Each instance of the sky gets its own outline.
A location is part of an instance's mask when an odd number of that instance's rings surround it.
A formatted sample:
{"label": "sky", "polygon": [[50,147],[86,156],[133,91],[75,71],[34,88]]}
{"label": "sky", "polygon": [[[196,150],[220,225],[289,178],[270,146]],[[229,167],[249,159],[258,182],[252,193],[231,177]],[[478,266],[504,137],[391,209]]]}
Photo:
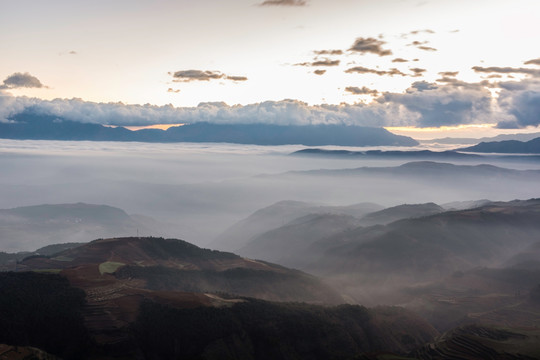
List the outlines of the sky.
{"label": "sky", "polygon": [[383,126],[401,133],[479,135],[501,132],[535,131],[540,123],[540,2],[536,0],[471,0],[201,0],[96,0],[92,1],[56,0],[0,0],[0,98],[0,121],[9,121],[11,116],[28,108],[74,120],[116,125],[139,125],[201,121],[222,122],[262,122],[280,124],[344,123],[348,125]]}

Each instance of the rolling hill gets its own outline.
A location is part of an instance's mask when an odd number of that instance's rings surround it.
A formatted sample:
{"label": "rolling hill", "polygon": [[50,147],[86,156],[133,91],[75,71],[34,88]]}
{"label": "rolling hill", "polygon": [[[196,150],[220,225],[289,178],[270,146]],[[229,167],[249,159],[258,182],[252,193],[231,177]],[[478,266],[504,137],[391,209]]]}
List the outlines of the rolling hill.
{"label": "rolling hill", "polygon": [[482,142],[478,144],[473,146],[460,149],[462,151],[474,152],[483,153],[510,153],[533,154],[540,154],[540,136],[531,140],[525,142],[516,140],[512,140],[489,142]]}
{"label": "rolling hill", "polygon": [[[389,351],[404,354],[433,339],[438,333],[431,325],[405,309],[383,307],[371,309],[356,305],[328,306],[342,301],[337,294],[313,276],[264,262],[245,259],[233,254],[200,248],[181,240],[157,238],[114,238],[101,239],[49,256],[32,256],[23,260],[18,273],[0,273],[0,287],[4,291],[0,301],[0,343],[38,347],[52,354],[66,359],[131,358],[168,359],[172,358],[237,359],[270,359],[325,358],[348,359],[366,352]],[[43,331],[50,323],[57,331]],[[280,300],[275,303],[252,298]],[[327,306],[316,305],[317,301]]]}

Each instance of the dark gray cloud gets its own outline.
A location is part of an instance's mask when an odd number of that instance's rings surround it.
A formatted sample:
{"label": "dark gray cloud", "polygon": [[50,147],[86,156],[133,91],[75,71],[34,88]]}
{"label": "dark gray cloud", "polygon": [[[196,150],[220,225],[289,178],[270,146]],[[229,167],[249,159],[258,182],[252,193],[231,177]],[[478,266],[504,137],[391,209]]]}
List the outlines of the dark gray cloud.
{"label": "dark gray cloud", "polygon": [[382,70],[372,69],[360,66],[358,66],[346,70],[345,72],[348,73],[368,74],[370,73],[375,74],[381,76],[386,76],[384,75],[392,76],[396,75],[403,76],[407,76],[407,75],[395,68],[393,68],[389,70]]}
{"label": "dark gray cloud", "polygon": [[536,79],[528,79],[530,80],[507,82],[500,83],[499,86],[502,90],[499,96],[498,101],[499,106],[509,117],[501,121],[496,125],[500,128],[525,128],[529,126],[540,126],[540,81]]}
{"label": "dark gray cloud", "polygon": [[345,90],[346,91],[356,95],[369,95],[376,96],[380,93],[378,91],[374,89],[370,89],[366,87],[365,86],[361,88],[357,87],[351,87],[346,87]]}
{"label": "dark gray cloud", "polygon": [[437,49],[429,46],[418,46],[417,48],[421,50],[428,51],[437,51]]}
{"label": "dark gray cloud", "polygon": [[343,51],[341,50],[337,50],[333,49],[335,50],[318,50],[313,52],[317,55],[342,55],[343,53]]}
{"label": "dark gray cloud", "polygon": [[439,75],[449,77],[454,77],[458,75],[459,71],[445,71],[443,72],[439,72]]}
{"label": "dark gray cloud", "polygon": [[536,58],[538,59],[532,59],[525,62],[523,63],[526,65],[540,65],[540,58]]}
{"label": "dark gray cloud", "polygon": [[45,87],[38,78],[26,72],[27,73],[15,73],[9,76],[4,80],[2,85],[0,85],[0,89],[5,89],[28,88],[41,88]]}
{"label": "dark gray cloud", "polygon": [[227,80],[238,81],[247,81],[248,79],[247,77],[243,76],[227,76],[225,77]]}
{"label": "dark gray cloud", "polygon": [[319,76],[325,74],[326,72],[326,70],[318,69],[314,71],[314,74],[319,75]]}
{"label": "dark gray cloud", "polygon": [[481,89],[493,87],[495,86],[491,84],[487,81],[483,81],[476,83],[471,83],[463,81],[451,76],[443,76],[435,81],[438,81],[436,82],[443,83],[448,86],[471,89]]}
{"label": "dark gray cloud", "polygon": [[485,89],[480,89],[458,88],[452,86],[431,84],[424,82],[415,82],[405,94],[387,93],[383,94],[377,101],[384,103],[399,104],[417,115],[416,124],[417,127],[431,127],[450,126],[475,123],[489,122],[491,113],[491,93]]}
{"label": "dark gray cloud", "polygon": [[266,0],[258,5],[263,6],[305,6],[307,5],[307,1],[303,0]]}
{"label": "dark gray cloud", "polygon": [[427,41],[414,41],[411,43],[407,44],[407,46],[419,46],[424,45],[430,43]]}
{"label": "dark gray cloud", "polygon": [[483,73],[513,74],[523,74],[530,75],[534,77],[540,77],[540,69],[523,68],[523,67],[518,68],[510,67],[495,67],[497,66],[487,67],[475,66],[471,68],[476,72]]}
{"label": "dark gray cloud", "polygon": [[340,64],[340,60],[336,60],[325,59],[321,60],[317,60],[311,63],[311,66],[337,66]]}
{"label": "dark gray cloud", "polygon": [[438,50],[434,48],[426,45],[427,44],[429,44],[429,41],[414,41],[411,43],[407,44],[407,46],[413,46],[421,50],[428,51],[436,51]]}
{"label": "dark gray cloud", "polygon": [[410,68],[410,69],[413,73],[412,77],[417,77],[422,76],[423,73],[427,71],[426,69],[418,68]]}
{"label": "dark gray cloud", "polygon": [[419,92],[427,90],[433,90],[438,88],[439,87],[435,84],[430,83],[425,81],[418,81],[413,83],[412,83],[410,88],[406,91],[409,92]]}
{"label": "dark gray cloud", "polygon": [[173,81],[176,82],[206,81],[218,79],[223,79],[235,81],[244,81],[248,80],[247,77],[241,76],[230,76],[217,71],[187,70],[183,70],[181,71],[177,71],[173,73],[169,71],[169,75],[173,76]]}
{"label": "dark gray cloud", "polygon": [[391,61],[394,63],[402,63],[410,61],[402,58],[396,58]]}
{"label": "dark gray cloud", "polygon": [[326,66],[330,67],[331,66],[337,66],[340,64],[340,60],[322,59],[317,60],[317,59],[312,62],[297,63],[296,66],[309,66],[313,67]]}
{"label": "dark gray cloud", "polygon": [[381,56],[385,56],[392,55],[392,51],[388,49],[383,49],[382,46],[387,43],[381,40],[369,37],[370,38],[363,38],[361,37],[356,39],[354,43],[349,50],[355,52],[363,54],[370,53],[375,54]]}

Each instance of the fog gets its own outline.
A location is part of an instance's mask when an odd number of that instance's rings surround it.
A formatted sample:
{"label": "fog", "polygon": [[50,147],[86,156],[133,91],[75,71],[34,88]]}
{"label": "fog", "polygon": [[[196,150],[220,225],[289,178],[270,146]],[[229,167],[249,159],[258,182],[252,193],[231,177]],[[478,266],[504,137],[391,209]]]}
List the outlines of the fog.
{"label": "fog", "polygon": [[[505,174],[492,178],[477,174],[473,176],[457,174],[455,178],[420,171],[404,176],[395,176],[384,173],[317,172],[321,169],[335,170],[368,167],[389,167],[398,166],[414,160],[410,159],[390,160],[355,158],[288,156],[304,146],[260,146],[225,144],[156,144],[136,143],[0,140],[0,209],[43,204],[84,203],[109,205],[123,209],[129,214],[142,214],[171,225],[166,235],[177,237],[201,246],[208,246],[227,228],[257,210],[282,200],[293,200],[332,205],[348,205],[364,202],[372,202],[386,207],[407,203],[434,202],[438,204],[479,199],[502,200],[523,199],[538,197],[538,177],[536,173]],[[490,156],[477,160],[460,161],[468,165],[488,163],[507,168],[540,170],[540,162],[501,162]],[[328,149],[361,150],[356,148],[322,147]],[[17,250],[34,250],[29,243]],[[138,229],[133,229],[131,234],[118,234],[118,236],[135,235]],[[438,145],[437,150],[446,148]]]}

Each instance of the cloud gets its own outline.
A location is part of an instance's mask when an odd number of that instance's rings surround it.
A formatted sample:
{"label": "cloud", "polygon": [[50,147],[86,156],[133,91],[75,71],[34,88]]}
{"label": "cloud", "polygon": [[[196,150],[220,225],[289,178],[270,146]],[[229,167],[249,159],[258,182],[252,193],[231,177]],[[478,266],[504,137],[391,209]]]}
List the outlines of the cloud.
{"label": "cloud", "polygon": [[437,51],[437,49],[432,47],[426,46],[418,46],[418,50],[419,49],[426,51]]}
{"label": "cloud", "polygon": [[534,77],[540,77],[540,69],[534,69],[519,67],[521,68],[507,67],[497,67],[495,66],[491,67],[487,67],[475,66],[471,68],[476,72],[483,73],[513,74],[523,74],[530,75]]}
{"label": "cloud", "polygon": [[337,66],[340,64],[340,60],[323,59],[321,60],[316,60],[312,62],[297,63],[296,66],[309,66],[313,67],[324,66]]}
{"label": "cloud", "polygon": [[485,89],[480,89],[458,88],[452,86],[431,84],[424,82],[416,82],[405,94],[386,93],[377,99],[380,103],[386,103],[399,104],[405,107],[407,110],[416,114],[417,118],[415,125],[418,127],[430,127],[451,126],[463,124],[482,123],[492,122],[491,113],[491,95],[489,91]]}
{"label": "cloud", "polygon": [[230,76],[222,73],[218,71],[186,70],[180,70],[182,71],[170,72],[168,74],[173,76],[173,81],[177,82],[208,81],[218,79],[223,79],[235,81],[248,81],[247,77],[243,76]]}
{"label": "cloud", "polygon": [[167,92],[174,93],[178,93],[182,90],[178,89],[168,88]]}
{"label": "cloud", "polygon": [[319,76],[325,74],[326,72],[326,70],[318,69],[314,71],[314,74],[319,75]]}
{"label": "cloud", "polygon": [[402,58],[396,58],[391,61],[394,63],[400,63],[406,62],[410,61]]}
{"label": "cloud", "polygon": [[311,63],[311,66],[337,66],[340,64],[340,60],[335,60],[326,59],[322,60],[318,60]]}
{"label": "cloud", "polygon": [[356,95],[371,95],[376,96],[380,93],[378,91],[374,89],[370,89],[364,86],[364,87],[361,88],[357,87],[346,87],[345,90],[346,91]]}
{"label": "cloud", "polygon": [[413,77],[417,77],[422,76],[423,73],[427,71],[426,69],[418,68],[410,68],[410,70],[414,73]]}
{"label": "cloud", "polygon": [[523,63],[526,65],[540,65],[540,58],[536,58],[538,59],[532,59],[525,62]]}
{"label": "cloud", "polygon": [[313,52],[317,55],[342,55],[343,53],[343,51],[341,50],[318,50]]}
{"label": "cloud", "polygon": [[37,77],[33,76],[27,72],[25,73],[15,73],[9,76],[3,81],[3,85],[0,85],[0,89],[6,89],[27,88],[41,88],[46,87],[40,81]]}
{"label": "cloud", "polygon": [[418,41],[414,41],[411,43],[406,45],[409,46],[419,46],[430,43],[427,41],[422,41],[424,42]]}
{"label": "cloud", "polygon": [[68,54],[73,55],[79,54],[75,51],[73,50],[71,51],[69,51]]}
{"label": "cloud", "polygon": [[454,77],[458,75],[459,71],[445,71],[443,72],[439,72],[439,75],[449,77]]}
{"label": "cloud", "polygon": [[419,92],[427,90],[433,90],[438,88],[436,84],[434,84],[424,81],[419,81],[412,83],[410,88],[406,91],[411,92],[419,91],[417,92]]}
{"label": "cloud", "polygon": [[396,75],[403,76],[407,76],[407,75],[397,69],[393,68],[389,70],[380,70],[372,69],[360,66],[358,66],[346,70],[345,72],[348,73],[356,73],[363,74],[370,73],[375,74],[381,76],[387,75],[392,76]]}
{"label": "cloud", "polygon": [[411,35],[416,35],[424,33],[427,34],[435,34],[435,31],[434,31],[430,29],[425,29],[421,30],[414,30],[407,33],[400,34],[402,38],[406,38]]}
{"label": "cloud", "polygon": [[536,79],[530,79],[518,82],[504,82],[499,84],[502,90],[498,98],[499,107],[508,115],[508,118],[498,123],[496,127],[503,128],[525,128],[529,126],[540,126],[540,81]]}
{"label": "cloud", "polygon": [[227,80],[238,81],[247,81],[248,79],[247,77],[243,76],[227,76],[225,77]]}
{"label": "cloud", "polygon": [[357,38],[352,46],[349,50],[355,52],[363,54],[368,53],[372,53],[381,56],[387,56],[392,54],[392,51],[388,49],[383,49],[382,47],[386,42],[374,38],[368,37],[370,38],[365,38],[359,37],[361,38]]}
{"label": "cloud", "polygon": [[414,41],[406,46],[414,46],[418,48],[419,49],[426,51],[436,51],[438,50],[434,48],[429,46],[426,46],[426,44],[429,44],[429,41]]}
{"label": "cloud", "polygon": [[13,115],[24,112],[40,115],[48,115],[73,121],[109,125],[142,125],[208,122],[222,124],[241,123],[245,124],[258,123],[281,125],[299,125],[338,124],[376,127],[391,126],[404,126],[414,124],[417,116],[398,104],[387,103],[327,105],[310,105],[297,100],[268,101],[245,105],[229,105],[219,102],[202,103],[195,107],[183,107],[144,105],[128,105],[121,103],[102,103],[88,102],[81,99],[65,99],[43,100],[35,98],[21,97],[0,94],[0,119],[5,122]]}
{"label": "cloud", "polygon": [[307,1],[303,0],[266,0],[258,5],[263,6],[305,6],[307,5]]}

